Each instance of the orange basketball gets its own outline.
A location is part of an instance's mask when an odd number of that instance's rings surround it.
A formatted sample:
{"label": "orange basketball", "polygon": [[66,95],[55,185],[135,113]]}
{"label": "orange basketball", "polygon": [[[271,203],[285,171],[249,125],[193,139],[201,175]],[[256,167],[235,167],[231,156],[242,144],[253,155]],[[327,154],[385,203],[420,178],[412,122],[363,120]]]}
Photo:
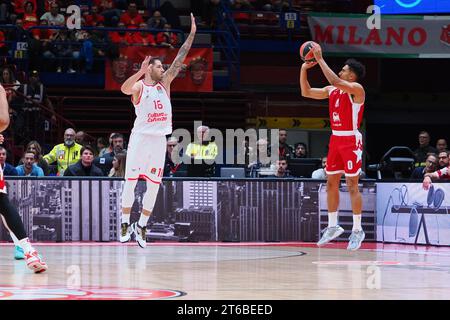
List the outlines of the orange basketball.
{"label": "orange basketball", "polygon": [[311,50],[313,46],[314,45],[318,45],[316,42],[312,41],[307,41],[301,45],[299,52],[301,59],[306,62],[315,62],[314,54],[313,53]]}

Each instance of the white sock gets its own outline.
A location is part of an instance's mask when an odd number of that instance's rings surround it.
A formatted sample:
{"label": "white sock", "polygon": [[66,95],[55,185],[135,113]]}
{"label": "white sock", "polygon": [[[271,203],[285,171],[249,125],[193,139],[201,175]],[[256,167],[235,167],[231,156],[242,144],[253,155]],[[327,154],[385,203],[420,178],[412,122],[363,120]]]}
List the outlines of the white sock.
{"label": "white sock", "polygon": [[352,231],[362,231],[361,221],[362,217],[362,215],[360,214],[353,214],[353,226]]}
{"label": "white sock", "polygon": [[333,227],[337,226],[338,218],[338,213],[337,211],[335,212],[328,212],[328,227]]}
{"label": "white sock", "polygon": [[146,227],[147,225],[148,219],[149,221],[150,216],[147,216],[141,213],[140,218],[138,222],[138,225],[141,227]]}
{"label": "white sock", "polygon": [[20,244],[19,241],[15,235],[13,234],[15,233],[10,232],[10,235],[13,241],[15,246],[19,246],[20,248]]}
{"label": "white sock", "polygon": [[32,247],[28,237],[19,241],[19,244],[22,248],[25,254],[29,252],[34,251],[34,248]]}
{"label": "white sock", "polygon": [[131,214],[124,214],[122,213],[121,219],[121,223],[125,223],[130,224],[130,218]]}

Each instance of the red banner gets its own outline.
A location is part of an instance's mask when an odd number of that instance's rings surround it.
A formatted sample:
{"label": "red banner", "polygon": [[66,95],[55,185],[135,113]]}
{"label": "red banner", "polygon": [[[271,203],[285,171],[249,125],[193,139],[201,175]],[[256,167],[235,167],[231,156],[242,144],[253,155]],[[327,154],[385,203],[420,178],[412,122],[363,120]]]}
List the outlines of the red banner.
{"label": "red banner", "polygon": [[[105,90],[119,90],[124,81],[139,70],[141,63],[147,55],[160,58],[166,71],[178,53],[177,49],[158,48],[130,46],[120,49],[120,58],[113,60],[107,60],[105,68]],[[213,56],[211,48],[191,48],[184,62],[184,65],[177,77],[171,84],[171,91],[196,92],[211,92],[213,89],[213,77],[212,73],[213,63]]]}

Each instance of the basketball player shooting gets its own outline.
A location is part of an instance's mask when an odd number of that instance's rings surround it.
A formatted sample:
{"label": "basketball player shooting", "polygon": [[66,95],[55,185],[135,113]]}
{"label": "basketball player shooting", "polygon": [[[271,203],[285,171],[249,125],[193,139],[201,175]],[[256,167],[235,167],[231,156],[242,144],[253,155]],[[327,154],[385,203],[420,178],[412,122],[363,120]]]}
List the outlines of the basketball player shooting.
{"label": "basketball player shooting", "polygon": [[[330,138],[326,169],[327,181],[328,225],[317,245],[321,246],[340,236],[345,230],[338,225],[339,187],[341,177],[344,173],[349,192],[353,214],[353,228],[349,239],[348,250],[358,250],[366,235],[361,226],[362,199],[358,187],[359,176],[361,171],[363,147],[362,142],[362,136],[359,129],[363,114],[365,97],[365,91],[362,85],[358,83],[364,76],[365,68],[361,63],[353,59],[348,59],[338,76],[332,71],[323,58],[320,46],[314,43],[311,49],[314,55],[314,59],[308,62],[303,63],[300,73],[300,85],[302,96],[314,99],[329,99],[329,112],[332,134]],[[307,70],[318,64],[330,85],[323,88],[311,88],[307,78]]]}
{"label": "basketball player shooting", "polygon": [[[166,135],[172,134],[172,110],[170,98],[170,84],[176,78],[191,47],[195,36],[196,30],[195,18],[191,12],[191,30],[189,35],[169,68],[165,71],[160,59],[148,56],[144,60],[139,71],[124,82],[120,90],[125,94],[132,96],[132,102],[135,108],[136,117],[131,134],[128,148],[124,187],[122,194],[122,209],[120,242],[124,243],[130,240],[131,235],[135,233],[136,240],[141,249],[146,247],[146,226],[153,209],[163,174],[166,149]],[[138,221],[130,224],[131,209],[135,200],[134,191],[139,178],[146,179],[147,189],[143,199],[143,209]],[[140,80],[143,75],[144,79]]]}
{"label": "basketball player shooting", "polygon": [[[0,165],[0,214],[5,226],[9,231],[11,236],[14,240],[15,243],[21,247],[24,253],[26,261],[28,267],[36,273],[40,273],[46,271],[48,268],[47,264],[43,261],[41,257],[32,246],[27,235],[21,218],[16,208],[12,206],[6,193],[6,186],[3,174],[3,169]],[[8,109],[9,109],[6,92],[2,85],[0,83],[0,132],[3,132],[9,125],[10,118]],[[0,133],[0,144],[4,142],[4,137]]]}

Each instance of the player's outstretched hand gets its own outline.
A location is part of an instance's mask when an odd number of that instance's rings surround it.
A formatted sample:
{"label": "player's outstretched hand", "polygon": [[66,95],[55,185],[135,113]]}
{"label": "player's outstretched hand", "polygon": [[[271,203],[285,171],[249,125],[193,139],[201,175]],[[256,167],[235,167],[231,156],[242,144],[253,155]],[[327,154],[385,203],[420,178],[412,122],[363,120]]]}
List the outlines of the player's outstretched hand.
{"label": "player's outstretched hand", "polygon": [[320,45],[318,45],[314,44],[312,48],[311,49],[311,50],[314,54],[315,60],[318,61],[322,59],[323,59],[322,56],[322,50]]}
{"label": "player's outstretched hand", "polygon": [[144,60],[141,65],[140,71],[143,73],[145,73],[147,71],[149,64],[149,62],[151,58],[151,56],[146,56]]}
{"label": "player's outstretched hand", "polygon": [[307,70],[315,66],[316,64],[317,66],[317,62],[315,61],[313,62],[304,62],[302,65],[302,69]]}
{"label": "player's outstretched hand", "polygon": [[3,144],[4,140],[4,137],[1,133],[0,135],[0,145]]}
{"label": "player's outstretched hand", "polygon": [[197,33],[196,32],[196,28],[197,30],[196,25],[195,18],[193,14],[193,13],[190,14],[191,18],[191,31],[189,31],[193,34]]}

